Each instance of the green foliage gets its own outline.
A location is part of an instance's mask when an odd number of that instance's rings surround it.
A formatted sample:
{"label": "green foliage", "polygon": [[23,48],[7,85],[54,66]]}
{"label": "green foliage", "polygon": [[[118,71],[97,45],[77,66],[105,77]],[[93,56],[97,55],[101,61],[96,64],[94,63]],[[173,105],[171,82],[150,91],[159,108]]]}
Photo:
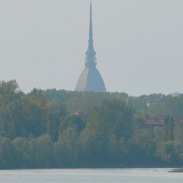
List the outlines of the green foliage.
{"label": "green foliage", "polygon": [[54,150],[56,154],[55,159],[55,161],[59,161],[59,165],[57,166],[66,167],[71,167],[76,166],[79,160],[80,160],[79,155],[79,151],[78,136],[77,129],[73,126],[69,126],[68,128],[64,130],[62,134],[60,135],[59,140],[59,141],[54,144]]}
{"label": "green foliage", "polygon": [[0,168],[5,168],[3,169],[12,168],[16,168],[20,166],[21,162],[21,156],[16,148],[13,144],[11,140],[7,138],[3,137],[0,137]]}
{"label": "green foliage", "polygon": [[163,127],[163,136],[165,141],[173,141],[174,139],[174,121],[172,117],[166,116],[165,119],[165,123]]}
{"label": "green foliage", "polygon": [[34,89],[34,90],[27,95],[25,107],[26,107],[26,111],[27,117],[28,118],[26,128],[29,132],[29,134],[30,134],[37,137],[40,136],[45,133],[46,130],[47,116],[48,113],[47,112],[46,99],[41,90]]}
{"label": "green foliage", "polygon": [[17,82],[14,80],[12,80],[7,82],[1,81],[0,84],[0,108],[2,108],[9,103],[15,100],[20,98],[23,94],[19,89]]}
{"label": "green foliage", "polygon": [[155,150],[155,146],[153,140],[153,135],[151,130],[149,129],[144,128],[140,128],[136,130],[133,135],[133,142],[137,145],[149,156],[152,156],[150,155],[154,154]]}
{"label": "green foliage", "polygon": [[[177,123],[172,119],[183,119],[183,95],[175,97],[170,95],[166,96],[161,94],[144,95],[139,97],[131,97],[124,93],[106,93],[84,92],[74,92],[62,90],[59,91],[55,89],[43,91],[44,90],[34,89],[28,94],[21,92],[16,81],[12,80],[7,82],[0,82],[0,169],[13,168],[49,168],[72,167],[119,167],[166,166],[175,165],[179,166],[183,161],[183,120]],[[145,116],[156,117],[161,117],[165,116],[165,122],[163,126],[150,127],[145,124]]]}

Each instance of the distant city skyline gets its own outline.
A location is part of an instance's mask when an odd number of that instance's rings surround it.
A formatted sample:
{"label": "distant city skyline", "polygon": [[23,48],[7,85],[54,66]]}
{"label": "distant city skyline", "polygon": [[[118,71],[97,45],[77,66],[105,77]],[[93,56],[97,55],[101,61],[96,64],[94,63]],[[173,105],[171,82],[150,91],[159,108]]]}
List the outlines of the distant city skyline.
{"label": "distant city skyline", "polygon": [[[177,92],[182,93],[183,89],[182,77],[183,57],[183,26],[182,22],[183,12],[183,0],[155,0],[151,1],[143,0],[118,0],[112,1],[100,0],[93,0],[93,8],[95,50],[97,50],[97,67],[104,79],[106,86],[108,92],[124,92],[132,96],[148,95],[155,93],[169,94]],[[7,81],[13,79],[17,81],[22,91],[26,92],[30,92],[34,87],[42,89],[50,89],[52,88],[70,90],[74,91],[76,82],[84,64],[84,55],[88,42],[88,13],[90,0],[81,0],[77,1],[73,0],[41,0],[37,1],[29,0],[9,0],[0,2],[0,80]]]}

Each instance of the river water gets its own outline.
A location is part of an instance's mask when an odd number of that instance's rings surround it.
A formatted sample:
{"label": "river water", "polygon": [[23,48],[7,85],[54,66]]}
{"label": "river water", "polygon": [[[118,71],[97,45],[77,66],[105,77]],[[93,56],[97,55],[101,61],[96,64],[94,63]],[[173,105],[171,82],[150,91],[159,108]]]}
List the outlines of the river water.
{"label": "river water", "polygon": [[0,183],[183,183],[183,173],[172,173],[168,171],[172,169],[55,169],[51,170],[0,170]]}

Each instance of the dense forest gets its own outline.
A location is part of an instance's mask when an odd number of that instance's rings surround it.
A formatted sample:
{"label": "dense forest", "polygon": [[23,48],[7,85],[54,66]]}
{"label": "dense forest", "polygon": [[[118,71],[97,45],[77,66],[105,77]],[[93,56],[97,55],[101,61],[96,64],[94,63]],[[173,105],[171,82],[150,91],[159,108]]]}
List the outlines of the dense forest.
{"label": "dense forest", "polygon": [[[80,167],[164,167],[173,166],[180,167],[183,163],[183,120],[175,124],[174,118],[183,119],[183,95],[176,96],[159,94],[145,95],[138,97],[129,96],[125,93],[108,93],[80,92],[50,89],[46,90],[34,89],[29,93],[26,94],[21,91],[16,81],[12,80],[7,82],[1,81],[0,84],[0,169],[29,168],[57,168]],[[164,124],[151,126],[146,124],[146,118],[153,118],[160,117],[164,119]]]}

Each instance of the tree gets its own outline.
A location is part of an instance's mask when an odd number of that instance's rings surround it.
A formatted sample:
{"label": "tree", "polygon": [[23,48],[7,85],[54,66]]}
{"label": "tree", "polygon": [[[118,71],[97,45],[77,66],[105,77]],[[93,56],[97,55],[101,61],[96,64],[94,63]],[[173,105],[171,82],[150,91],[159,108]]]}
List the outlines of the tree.
{"label": "tree", "polygon": [[[155,144],[153,140],[153,134],[152,130],[151,130],[147,128],[139,128],[138,130],[137,128],[135,132],[134,132],[132,140],[134,144],[138,146],[142,151],[141,152],[141,156],[145,157],[144,158],[143,161],[149,161],[145,163],[148,163],[146,164],[150,163],[151,159],[152,161],[155,155],[156,148]],[[135,152],[134,152],[135,156],[140,156]]]}
{"label": "tree", "polygon": [[163,133],[165,142],[166,141],[173,141],[174,139],[174,119],[172,117],[168,116],[165,117],[165,122],[163,128]]}
{"label": "tree", "polygon": [[4,105],[8,104],[8,103],[21,97],[23,94],[19,89],[18,83],[14,80],[10,80],[12,81],[4,82],[6,81],[1,81],[0,84],[0,108],[4,107]]}
{"label": "tree", "polygon": [[65,116],[66,116],[66,109],[65,105],[60,102],[61,101],[56,100],[52,100],[52,101],[48,103],[48,121],[46,125],[47,131],[47,132],[50,136],[52,141],[57,141],[58,139],[59,133],[60,119]]}
{"label": "tree", "polygon": [[29,155],[31,158],[31,166],[35,168],[44,168],[49,167],[49,168],[54,166],[53,163],[53,144],[51,140],[49,135],[46,134],[46,135],[39,136],[38,138],[34,138],[30,139],[29,145],[30,147],[30,151]]}
{"label": "tree", "polygon": [[48,112],[46,103],[46,99],[44,95],[42,90],[34,89],[27,95],[26,100],[26,111],[28,119],[28,123],[27,124],[26,129],[28,132],[36,137],[40,136],[46,132],[46,126],[48,119]]}
{"label": "tree", "polygon": [[21,167],[21,155],[14,145],[13,144],[11,140],[5,137],[1,137],[0,135],[0,168],[4,169],[8,169],[19,168]]}
{"label": "tree", "polygon": [[[87,120],[86,126],[82,133],[80,138],[83,148],[84,152],[86,156],[84,160],[90,162],[97,164],[105,164],[110,162],[110,161],[115,158],[112,156],[116,153],[113,151],[111,151],[111,146],[116,147],[118,142],[120,138],[128,139],[130,138],[133,132],[133,110],[127,105],[125,103],[115,99],[111,100],[110,100],[103,102],[101,106],[93,109],[93,110],[90,114]],[[117,148],[116,151],[117,153]]]}
{"label": "tree", "polygon": [[59,167],[77,167],[80,162],[81,162],[82,158],[81,153],[80,155],[81,150],[80,146],[78,142],[78,136],[77,129],[74,127],[76,126],[70,126],[67,128],[60,134],[59,141],[55,142],[53,152],[54,150],[54,161],[58,168]]}

